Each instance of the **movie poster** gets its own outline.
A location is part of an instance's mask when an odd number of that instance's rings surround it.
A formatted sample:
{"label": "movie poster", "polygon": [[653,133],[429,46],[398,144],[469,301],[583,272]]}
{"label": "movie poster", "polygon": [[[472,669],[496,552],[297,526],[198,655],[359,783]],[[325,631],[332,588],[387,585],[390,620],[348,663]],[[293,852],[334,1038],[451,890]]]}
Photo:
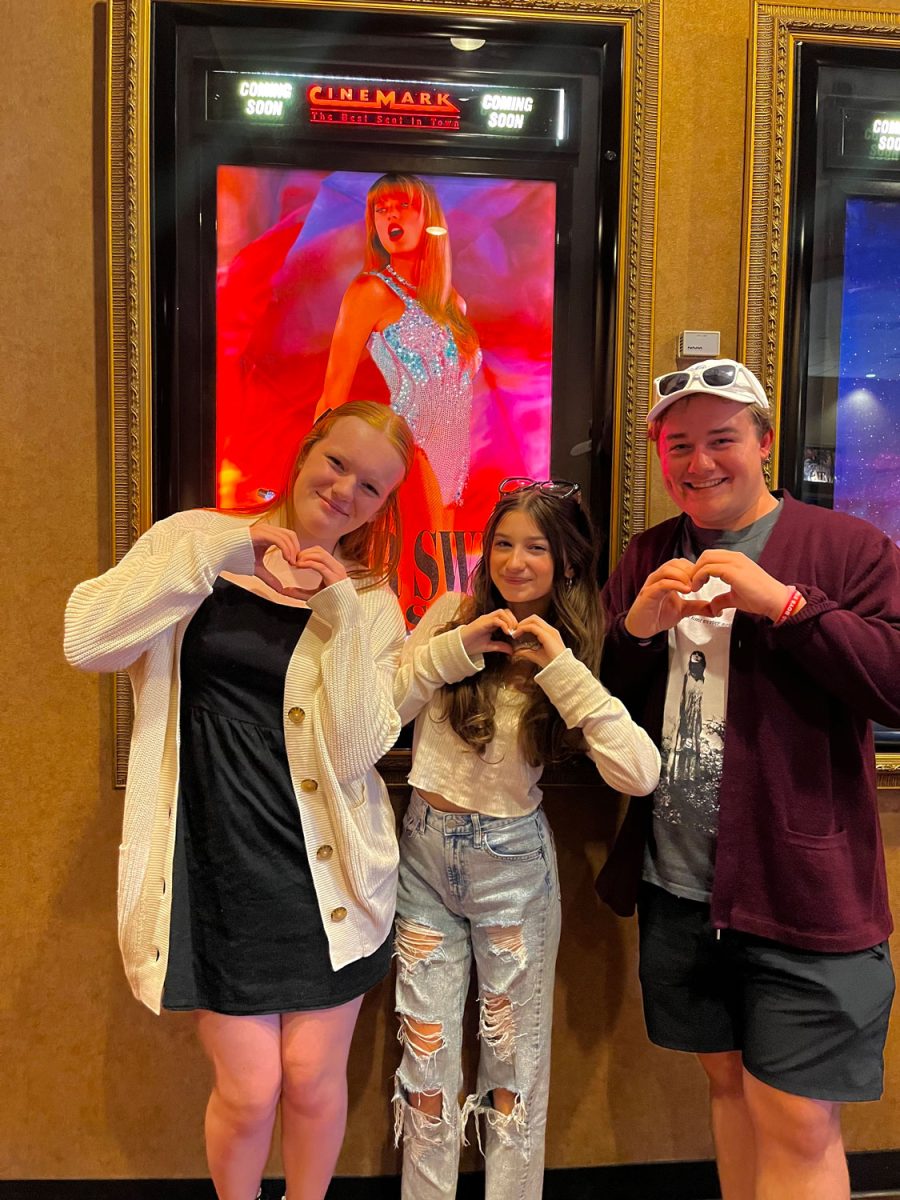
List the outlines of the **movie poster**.
{"label": "movie poster", "polygon": [[[260,489],[280,489],[301,437],[320,410],[353,399],[378,399],[408,416],[417,444],[417,461],[401,502],[405,551],[396,585],[409,626],[414,625],[437,595],[447,589],[463,590],[480,550],[479,535],[505,476],[549,477],[556,199],[554,183],[506,178],[419,176],[428,217],[417,225],[379,174],[247,167],[219,167],[217,215],[217,504],[224,508],[256,503]],[[338,320],[348,289],[376,274],[375,293],[396,297],[397,318],[366,328],[366,309],[354,300],[354,327]],[[437,320],[426,282],[440,270],[449,275],[452,315]],[[375,264],[367,247],[367,202],[370,236],[389,244]],[[399,270],[419,255],[423,255],[417,287]]]}
{"label": "movie poster", "polygon": [[847,200],[846,215],[839,391],[837,407],[834,464],[834,507],[870,521],[900,545],[900,340],[900,201],[855,197]]}

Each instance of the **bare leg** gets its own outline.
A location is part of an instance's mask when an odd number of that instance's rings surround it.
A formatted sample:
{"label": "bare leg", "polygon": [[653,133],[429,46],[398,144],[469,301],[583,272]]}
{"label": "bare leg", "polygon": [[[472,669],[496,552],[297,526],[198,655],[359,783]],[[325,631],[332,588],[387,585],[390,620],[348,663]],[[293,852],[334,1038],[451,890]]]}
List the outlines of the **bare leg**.
{"label": "bare leg", "polygon": [[756,1160],[755,1133],[743,1089],[744,1074],[741,1052],[736,1051],[697,1055],[708,1078],[709,1084],[712,1129],[716,1150],[717,1167],[724,1200],[755,1200]]}
{"label": "bare leg", "polygon": [[766,1084],[744,1071],[744,1093],[756,1133],[757,1181],[755,1200],[849,1200],[850,1192],[848,1170],[842,1139],[839,1104],[815,1100],[785,1093]]}
{"label": "bare leg", "polygon": [[207,1108],[205,1126],[208,1164],[220,1200],[254,1200],[268,1156],[281,1082],[280,1020],[278,1016],[229,1016],[201,1010],[197,1015],[197,1026],[201,1042],[214,1067],[215,1083]]}
{"label": "bare leg", "polygon": [[346,1069],[351,1040],[362,1001],[361,996],[337,1008],[282,1014],[282,1152],[289,1200],[321,1200],[325,1196],[344,1137],[347,1111],[347,1090]]}

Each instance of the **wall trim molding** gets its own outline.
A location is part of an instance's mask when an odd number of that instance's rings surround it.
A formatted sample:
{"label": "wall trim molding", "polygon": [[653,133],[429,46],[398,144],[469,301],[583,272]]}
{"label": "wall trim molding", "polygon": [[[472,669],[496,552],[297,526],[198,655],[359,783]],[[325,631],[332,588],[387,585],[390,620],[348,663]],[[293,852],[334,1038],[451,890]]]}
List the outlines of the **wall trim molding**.
{"label": "wall trim molding", "polygon": [[[595,1200],[599,1194],[606,1200],[715,1200],[720,1196],[713,1162],[703,1160],[616,1165],[549,1170],[546,1174],[545,1195],[549,1200]],[[214,1200],[214,1192],[208,1179],[172,1180],[126,1180],[24,1180],[0,1181],[0,1200]],[[848,1155],[854,1197],[887,1197],[900,1190],[900,1150],[856,1152]],[[400,1180],[395,1176],[374,1177],[341,1177],[334,1180],[328,1192],[328,1200],[398,1200]],[[483,1195],[483,1174],[468,1173],[461,1175],[457,1200],[475,1200]],[[283,1188],[281,1180],[266,1180],[263,1200],[280,1200]]]}

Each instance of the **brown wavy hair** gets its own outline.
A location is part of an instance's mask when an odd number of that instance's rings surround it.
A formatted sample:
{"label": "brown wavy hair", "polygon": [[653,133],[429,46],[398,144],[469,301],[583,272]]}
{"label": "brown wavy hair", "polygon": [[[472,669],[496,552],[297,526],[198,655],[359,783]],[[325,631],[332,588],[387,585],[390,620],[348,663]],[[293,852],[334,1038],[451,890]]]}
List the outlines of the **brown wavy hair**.
{"label": "brown wavy hair", "polygon": [[[464,624],[508,604],[491,579],[490,560],[495,533],[504,517],[515,510],[528,514],[549,544],[554,568],[550,605],[544,619],[558,630],[566,647],[597,676],[603,643],[604,618],[597,578],[597,543],[588,514],[574,498],[561,499],[535,488],[503,497],[494,508],[483,534],[483,555],[473,572],[470,594],[464,598],[457,617],[443,629]],[[487,655],[483,672],[442,688],[443,717],[467,744],[482,757],[495,735],[495,706],[506,656]],[[531,681],[519,729],[519,750],[531,767],[557,763],[585,749],[580,730],[568,730],[554,705],[538,685]]]}
{"label": "brown wavy hair", "polygon": [[[416,301],[436,322],[449,327],[460,354],[467,361],[472,361],[479,348],[478,335],[457,304],[452,286],[452,259],[449,234],[438,236],[423,233]],[[421,204],[425,228],[432,226],[447,228],[447,220],[439,199],[433,187],[416,175],[391,172],[377,179],[367,193],[365,222],[366,240],[363,268],[364,272],[381,271],[390,261],[390,252],[383,246],[375,228],[374,213],[377,200],[387,192],[398,191]]]}
{"label": "brown wavy hair", "polygon": [[409,473],[415,454],[415,445],[412,433],[405,420],[387,405],[376,401],[350,401],[320,417],[301,441],[295,460],[280,491],[267,504],[244,511],[261,519],[276,520],[284,526],[294,526],[293,495],[296,478],[314,446],[326,437],[338,421],[354,416],[385,436],[404,464],[403,478],[386,499],[373,519],[342,537],[338,543],[343,557],[349,562],[348,573],[351,577],[365,580],[359,590],[364,591],[381,586],[397,573],[402,544],[402,531],[397,492]]}

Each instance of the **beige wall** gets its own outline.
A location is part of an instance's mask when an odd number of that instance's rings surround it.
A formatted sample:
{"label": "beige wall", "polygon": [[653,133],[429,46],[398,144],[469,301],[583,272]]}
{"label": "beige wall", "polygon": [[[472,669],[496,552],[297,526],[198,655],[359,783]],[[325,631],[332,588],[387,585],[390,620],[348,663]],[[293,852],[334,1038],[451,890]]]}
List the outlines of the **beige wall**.
{"label": "beige wall", "polygon": [[[658,207],[659,228],[655,291],[654,336],[654,374],[675,368],[677,336],[685,329],[720,330],[722,356],[734,356],[737,346],[739,280],[740,272],[746,72],[751,7],[742,0],[664,0]],[[651,471],[649,523],[654,523],[672,512],[662,487],[654,452],[650,457]],[[716,70],[701,70],[697,58],[711,52],[715,55]]]}
{"label": "beige wall", "polygon": [[[103,209],[103,97],[104,7],[87,0],[34,0],[3,9],[5,93],[23,98],[3,112],[3,270],[0,280],[0,324],[5,342],[0,438],[5,452],[2,513],[8,606],[0,700],[4,750],[2,910],[11,916],[4,939],[0,1032],[5,1117],[0,1135],[0,1177],[190,1176],[204,1174],[201,1133],[207,1074],[187,1017],[154,1018],[129,997],[115,943],[115,863],[122,797],[110,787],[110,690],[108,681],[74,673],[60,652],[62,608],[72,584],[108,565]],[[590,795],[548,797],[549,814],[558,834],[565,892],[565,929],[559,967],[548,1161],[553,1166],[707,1156],[710,1152],[699,1072],[690,1060],[650,1048],[643,1033],[634,964],[634,929],[597,906],[590,877],[612,827]],[[684,327],[720,329],[725,354],[736,347],[740,246],[747,7],[742,0],[665,0],[665,33],[655,367],[671,366],[676,335]],[[386,1102],[396,1051],[387,990],[367,998],[351,1066],[351,1123],[339,1170],[350,1175],[394,1170]],[[855,1109],[846,1119],[852,1148],[892,1147],[900,1134],[900,1044],[889,1044],[887,1100]],[[896,891],[900,883],[900,814],[884,817],[889,864]],[[651,516],[663,515],[664,503],[655,484]],[[714,70],[702,65],[712,49]]]}

